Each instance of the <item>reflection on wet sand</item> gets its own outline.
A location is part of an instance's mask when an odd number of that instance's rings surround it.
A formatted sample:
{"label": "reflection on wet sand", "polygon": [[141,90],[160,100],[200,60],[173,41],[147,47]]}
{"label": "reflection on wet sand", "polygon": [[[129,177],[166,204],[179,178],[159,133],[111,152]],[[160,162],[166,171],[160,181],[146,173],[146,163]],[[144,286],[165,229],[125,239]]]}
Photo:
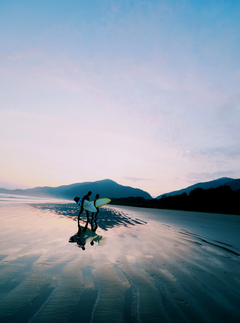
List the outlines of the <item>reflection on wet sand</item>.
{"label": "reflection on wet sand", "polygon": [[[74,235],[70,237],[69,242],[72,243],[77,243],[78,247],[84,250],[86,249],[85,246],[88,241],[91,246],[95,245],[93,244],[95,243],[99,243],[102,238],[102,236],[98,236],[100,235],[96,234],[96,231],[98,227],[97,223],[97,219],[91,221],[89,220],[87,221],[84,227],[82,226],[80,226],[80,228],[78,232]],[[90,221],[91,229],[88,228],[88,225]]]}
{"label": "reflection on wet sand", "polygon": [[[133,208],[115,207],[101,208],[96,222],[87,222],[83,216],[80,232],[73,235],[76,231],[78,210],[73,204],[47,203],[13,205],[0,203],[0,323],[37,322],[95,322],[99,323],[114,322],[195,322],[240,322],[240,243],[239,239],[240,217],[193,214],[175,211],[145,210]],[[69,237],[74,243],[69,244]],[[82,253],[82,247],[87,249]]]}

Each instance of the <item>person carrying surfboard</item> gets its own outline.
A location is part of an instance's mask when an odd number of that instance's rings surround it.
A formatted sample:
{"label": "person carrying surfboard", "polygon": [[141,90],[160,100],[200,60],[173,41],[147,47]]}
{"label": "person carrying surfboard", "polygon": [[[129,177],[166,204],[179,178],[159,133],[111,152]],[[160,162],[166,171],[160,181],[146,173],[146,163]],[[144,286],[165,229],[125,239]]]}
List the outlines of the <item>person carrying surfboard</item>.
{"label": "person carrying surfboard", "polygon": [[[78,217],[78,227],[79,231],[81,230],[80,225],[80,216],[82,213],[84,209],[83,206],[85,200],[89,201],[90,195],[93,193],[90,191],[80,200],[80,198],[76,197],[74,199],[76,203],[80,205],[80,210]],[[88,222],[89,220],[89,213],[86,209],[87,219]],[[80,204],[79,203],[80,201]]]}
{"label": "person carrying surfboard", "polygon": [[[99,194],[96,194],[96,195],[93,202],[94,202],[94,205],[97,210],[97,212],[95,214],[95,220],[97,217],[98,212],[99,214],[99,207],[96,207],[96,202],[98,198],[99,200]],[[93,222],[94,215],[94,211],[92,214],[92,220]]]}

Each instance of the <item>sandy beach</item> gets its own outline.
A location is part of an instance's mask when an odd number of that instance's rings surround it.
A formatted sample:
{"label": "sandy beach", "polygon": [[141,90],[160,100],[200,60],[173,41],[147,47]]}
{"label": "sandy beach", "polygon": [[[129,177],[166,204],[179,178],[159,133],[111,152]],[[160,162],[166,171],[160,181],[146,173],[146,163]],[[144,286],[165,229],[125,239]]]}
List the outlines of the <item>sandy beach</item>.
{"label": "sandy beach", "polygon": [[[0,203],[0,322],[83,322],[225,322],[240,322],[240,216],[177,211],[107,206],[101,208],[97,220],[78,236],[76,218],[78,210],[77,204],[66,201],[56,201],[24,198],[20,199],[1,195]],[[82,228],[86,225],[86,218],[84,214],[81,224]]]}

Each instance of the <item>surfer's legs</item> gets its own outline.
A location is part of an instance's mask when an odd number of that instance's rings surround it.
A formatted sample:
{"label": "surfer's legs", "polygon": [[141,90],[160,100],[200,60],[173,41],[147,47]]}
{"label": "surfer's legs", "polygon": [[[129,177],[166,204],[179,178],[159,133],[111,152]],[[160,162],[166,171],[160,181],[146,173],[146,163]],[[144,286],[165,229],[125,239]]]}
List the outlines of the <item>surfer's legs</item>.
{"label": "surfer's legs", "polygon": [[[98,227],[96,217],[95,219],[91,221],[91,229],[93,232],[97,232],[96,231]],[[94,221],[95,226],[94,228],[93,223]]]}
{"label": "surfer's legs", "polygon": [[95,214],[93,211],[92,216],[92,220],[94,220],[94,213],[95,215],[95,219],[96,219],[99,212],[99,208],[95,208],[97,209],[97,212]]}
{"label": "surfer's legs", "polygon": [[82,214],[83,210],[83,208],[81,208],[78,216],[78,228],[80,231],[80,215]]}
{"label": "surfer's legs", "polygon": [[87,219],[88,223],[89,221],[89,213],[86,209]]}
{"label": "surfer's legs", "polygon": [[99,212],[99,208],[97,208],[97,212],[95,214],[95,219],[96,219]]}
{"label": "surfer's legs", "polygon": [[85,233],[89,222],[89,220],[87,220],[87,221],[84,228],[83,229],[83,230]]}

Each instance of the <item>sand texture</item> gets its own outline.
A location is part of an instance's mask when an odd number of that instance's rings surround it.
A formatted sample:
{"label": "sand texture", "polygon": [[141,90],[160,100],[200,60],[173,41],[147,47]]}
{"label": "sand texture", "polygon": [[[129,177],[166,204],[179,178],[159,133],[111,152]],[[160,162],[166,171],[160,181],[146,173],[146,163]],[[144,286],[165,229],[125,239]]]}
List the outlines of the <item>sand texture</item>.
{"label": "sand texture", "polygon": [[78,207],[75,203],[47,201],[21,200],[0,197],[0,323],[29,322],[92,322],[96,323],[129,322],[240,322],[240,216],[177,211],[105,206],[101,208],[97,220],[88,224],[88,230],[82,231],[87,221],[84,215],[81,222],[82,232],[77,236],[77,223]]}

